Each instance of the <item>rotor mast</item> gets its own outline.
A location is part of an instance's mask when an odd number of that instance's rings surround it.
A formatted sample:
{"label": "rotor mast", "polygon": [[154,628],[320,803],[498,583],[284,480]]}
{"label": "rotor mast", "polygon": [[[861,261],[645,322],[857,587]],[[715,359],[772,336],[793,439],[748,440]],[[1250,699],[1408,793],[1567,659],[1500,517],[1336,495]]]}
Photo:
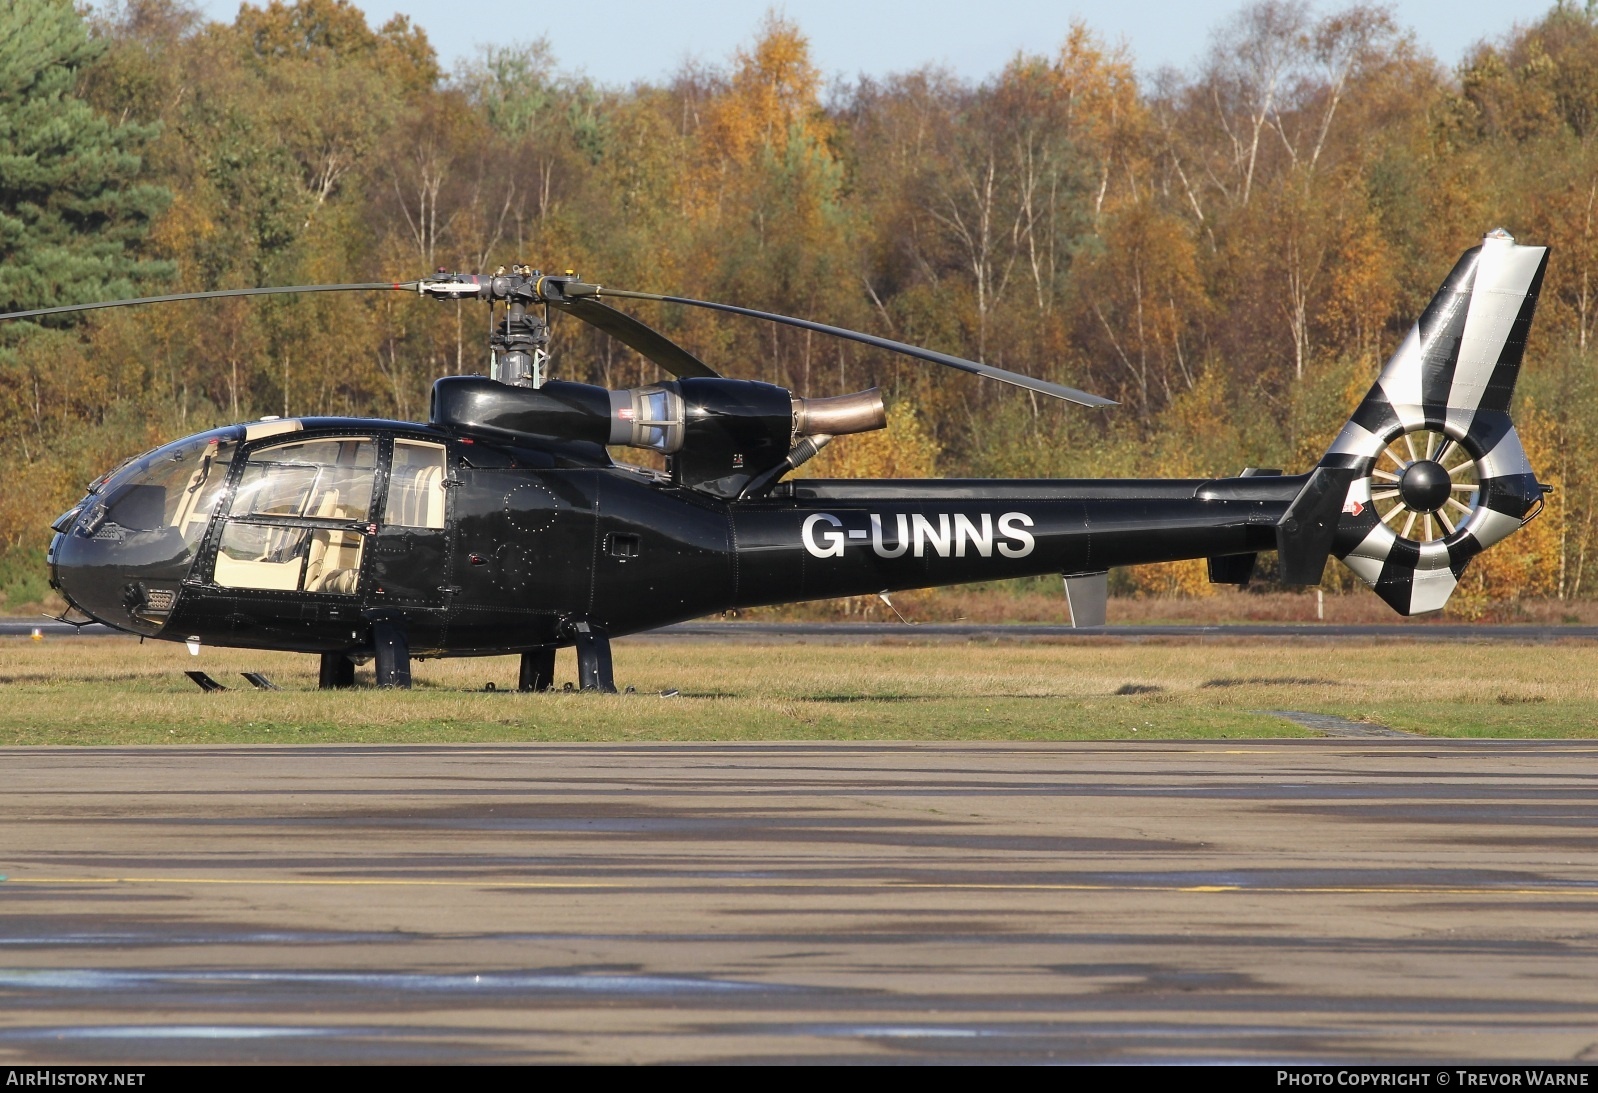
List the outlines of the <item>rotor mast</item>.
{"label": "rotor mast", "polygon": [[[544,319],[527,312],[532,299],[514,291],[507,294],[507,306],[503,322],[496,322],[490,341],[491,377],[507,385],[540,388],[547,378],[549,327]],[[495,280],[513,277],[527,282],[538,273],[525,265],[518,264],[512,267],[509,275],[502,265],[495,272]]]}
{"label": "rotor mast", "polygon": [[418,293],[442,300],[485,299],[492,310],[501,300],[507,305],[502,317],[493,318],[489,340],[490,378],[511,386],[540,388],[547,379],[549,328],[545,318],[530,312],[528,308],[545,301],[538,291],[538,282],[545,280],[540,272],[524,264],[515,264],[508,269],[502,265],[490,277],[448,272],[440,268],[436,277],[415,282]]}

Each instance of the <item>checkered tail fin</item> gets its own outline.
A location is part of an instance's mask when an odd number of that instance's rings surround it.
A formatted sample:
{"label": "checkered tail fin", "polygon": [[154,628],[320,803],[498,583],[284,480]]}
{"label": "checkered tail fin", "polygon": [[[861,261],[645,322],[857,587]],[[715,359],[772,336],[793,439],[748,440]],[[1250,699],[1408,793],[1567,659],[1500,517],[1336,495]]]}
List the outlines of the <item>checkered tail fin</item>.
{"label": "checkered tail fin", "polygon": [[1330,550],[1403,616],[1443,608],[1472,557],[1510,535],[1540,510],[1543,493],[1510,419],[1510,405],[1548,259],[1548,248],[1522,246],[1500,228],[1463,255],[1320,463],[1321,467],[1355,471]]}

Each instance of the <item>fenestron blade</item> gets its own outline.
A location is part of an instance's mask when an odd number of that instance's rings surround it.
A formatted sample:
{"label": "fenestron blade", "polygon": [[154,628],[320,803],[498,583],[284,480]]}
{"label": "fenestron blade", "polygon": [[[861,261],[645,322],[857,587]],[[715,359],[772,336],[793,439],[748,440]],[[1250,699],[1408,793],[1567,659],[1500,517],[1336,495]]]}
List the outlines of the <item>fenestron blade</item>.
{"label": "fenestron blade", "polygon": [[[869,334],[793,317],[709,301],[593,286],[595,295],[663,302],[699,307],[756,318],[827,334],[950,367],[1085,406],[1094,407],[1117,405],[1113,400],[1018,373]],[[577,286],[572,285],[565,288],[570,295]]]}
{"label": "fenestron blade", "polygon": [[247,288],[176,294],[52,307],[0,314],[0,320],[22,319],[123,306],[263,295],[350,291],[395,290],[413,290],[418,283],[413,281],[402,283],[387,282]]}

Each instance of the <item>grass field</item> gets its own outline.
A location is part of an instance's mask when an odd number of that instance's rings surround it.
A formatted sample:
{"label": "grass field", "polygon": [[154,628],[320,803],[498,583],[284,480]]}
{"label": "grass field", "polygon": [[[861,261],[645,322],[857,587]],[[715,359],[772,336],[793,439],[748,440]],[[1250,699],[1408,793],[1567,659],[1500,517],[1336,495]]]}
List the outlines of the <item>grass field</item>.
{"label": "grass field", "polygon": [[[191,658],[183,646],[116,639],[6,640],[0,646],[0,744],[42,744],[759,740],[835,739],[972,740],[1162,739],[1315,736],[1262,710],[1325,712],[1427,735],[1489,737],[1598,737],[1597,648],[1583,641],[1541,645],[1232,640],[1125,643],[724,644],[634,641],[616,644],[617,682],[638,688],[632,695],[515,694],[515,658],[417,662],[414,691],[318,692],[313,657],[213,649]],[[234,690],[204,695],[181,673],[200,667]],[[238,675],[245,670],[264,671],[283,691],[255,692]],[[573,679],[576,667],[569,651],[561,653],[556,678]]]}

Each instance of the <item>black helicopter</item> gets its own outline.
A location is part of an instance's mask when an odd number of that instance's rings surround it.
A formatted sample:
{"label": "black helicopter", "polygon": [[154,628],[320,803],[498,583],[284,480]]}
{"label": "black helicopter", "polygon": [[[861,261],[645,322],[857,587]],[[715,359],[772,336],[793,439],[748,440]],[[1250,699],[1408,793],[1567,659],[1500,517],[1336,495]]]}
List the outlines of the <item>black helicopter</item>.
{"label": "black helicopter", "polygon": [[[274,418],[202,432],[135,458],[91,484],[86,497],[56,520],[48,556],[51,584],[83,618],[150,638],[321,654],[321,686],[352,686],[355,660],[373,657],[378,686],[408,686],[411,658],[521,653],[520,689],[550,689],[557,647],[575,646],[583,690],[615,690],[608,639],[730,609],[1029,575],[1064,574],[1076,625],[1102,624],[1108,568],[1205,557],[1212,582],[1245,584],[1261,551],[1277,550],[1284,582],[1318,583],[1329,553],[1341,559],[1403,615],[1442,608],[1469,559],[1537,514],[1543,494],[1510,422],[1509,406],[1547,261],[1547,248],[1521,246],[1500,229],[1464,255],[1319,464],[1304,475],[1249,468],[1236,478],[1109,480],[783,480],[834,437],[882,428],[886,420],[878,391],[809,400],[769,383],[730,379],[601,297],[705,307],[847,338],[1093,407],[1109,400],[990,366],[828,325],[706,301],[613,289],[520,266],[488,276],[446,274],[411,282],[229,290],[18,312],[0,318],[23,318],[125,304],[292,292],[402,290],[441,300],[485,300],[495,308],[491,375],[437,379],[428,423],[346,418]],[[546,378],[548,326],[537,305],[570,314],[609,333],[677,378],[623,391]],[[622,445],[663,453],[665,473],[616,462],[607,450]]]}

